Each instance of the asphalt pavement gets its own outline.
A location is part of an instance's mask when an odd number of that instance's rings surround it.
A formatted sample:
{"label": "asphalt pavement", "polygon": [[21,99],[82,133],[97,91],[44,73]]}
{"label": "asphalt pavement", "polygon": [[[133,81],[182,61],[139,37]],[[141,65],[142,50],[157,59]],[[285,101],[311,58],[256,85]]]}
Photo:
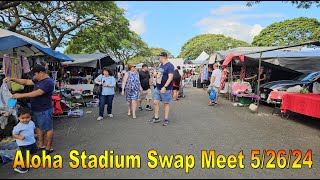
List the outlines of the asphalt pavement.
{"label": "asphalt pavement", "polygon": [[[44,168],[32,169],[23,175],[13,171],[12,162],[0,167],[0,179],[15,178],[37,179],[42,178],[118,178],[319,178],[320,121],[317,119],[296,114],[291,114],[289,119],[283,119],[277,115],[271,115],[272,107],[268,106],[261,106],[259,114],[253,113],[246,107],[234,107],[232,102],[220,96],[219,106],[208,106],[208,96],[203,89],[188,87],[185,91],[186,97],[171,103],[170,124],[165,128],[162,123],[152,124],[148,122],[153,116],[153,111],[137,111],[137,119],[133,119],[127,115],[127,109],[125,98],[118,94],[114,97],[113,118],[106,118],[98,123],[98,108],[83,108],[86,113],[83,118],[68,118],[54,119],[54,145],[55,151],[52,155],[60,154],[63,159],[63,169]],[[141,155],[141,167],[137,169],[98,168],[94,169],[85,169],[81,167],[72,170],[69,165],[70,159],[69,154],[71,150],[86,151],[86,155],[93,154],[99,155],[104,154],[104,150],[113,150],[113,155]],[[183,161],[184,168],[179,169],[158,167],[154,169],[148,168],[148,151],[154,149],[160,155],[191,155],[195,158],[193,167],[187,174],[184,167],[189,162]],[[220,169],[217,165],[213,168],[205,169],[201,168],[201,150],[215,150],[215,156],[221,154],[227,157],[231,154],[238,155],[241,150],[244,157],[243,161],[244,169],[240,168],[239,164],[233,169],[227,166]],[[251,158],[251,150],[275,150],[276,156],[280,149],[285,151],[288,157],[289,150],[301,150],[302,158],[296,163],[298,156],[291,156],[291,163],[283,169],[278,168],[276,158],[272,162],[272,155],[265,156],[264,165],[256,169],[251,166],[256,162]],[[307,165],[297,169],[292,169],[293,164],[302,164],[306,153],[308,149],[312,150],[312,166],[310,170]],[[265,167],[269,164],[276,164],[276,169]],[[161,105],[161,118],[163,121],[163,105]],[[304,159],[306,164],[309,159]]]}

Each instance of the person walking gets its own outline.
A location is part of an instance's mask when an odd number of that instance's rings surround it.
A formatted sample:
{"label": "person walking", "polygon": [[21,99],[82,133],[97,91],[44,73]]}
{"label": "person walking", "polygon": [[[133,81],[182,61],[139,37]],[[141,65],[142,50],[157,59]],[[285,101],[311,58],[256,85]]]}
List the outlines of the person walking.
{"label": "person walking", "polygon": [[[54,84],[53,79],[51,79],[47,73],[47,71],[44,66],[36,64],[32,69],[31,73],[32,72],[34,76],[34,80],[24,79],[10,78],[8,77],[4,79],[5,82],[12,81],[22,85],[34,85],[33,91],[29,93],[21,93],[23,94],[17,93],[13,94],[12,98],[17,99],[26,98],[30,98],[31,107],[32,113],[32,118],[35,124],[36,128],[36,132],[38,136],[38,148],[41,150],[46,150],[48,154],[53,152],[52,144],[53,140],[53,111],[54,111],[52,103],[52,96],[54,89]],[[44,136],[46,133],[47,143],[44,147]]]}
{"label": "person walking", "polygon": [[100,74],[94,81],[96,84],[101,85],[102,85],[102,91],[100,96],[99,97],[99,117],[96,119],[99,121],[103,119],[104,118],[104,114],[105,104],[107,104],[107,112],[109,117],[111,118],[113,117],[112,110],[112,106],[115,93],[116,80],[115,79],[112,72],[109,68],[105,67],[103,69],[103,74]]}
{"label": "person walking", "polygon": [[131,65],[128,65],[128,72],[125,74],[122,87],[122,92],[121,94],[126,96],[126,100],[128,103],[128,116],[132,116],[130,115],[132,114],[133,119],[136,119],[136,112],[137,102],[140,90],[141,91],[142,91],[142,87],[141,87],[139,79],[139,75],[137,71],[136,70],[135,66]]}
{"label": "person walking", "polygon": [[211,101],[210,99],[209,106],[216,105],[217,105],[218,97],[220,90],[220,86],[221,76],[222,74],[220,68],[219,70],[218,65],[216,62],[213,66],[213,69],[210,84],[208,88],[208,94],[210,94],[210,90],[212,86],[213,87],[216,93],[216,97],[214,101]]}
{"label": "person walking", "polygon": [[182,79],[178,69],[176,69],[173,77],[173,101],[177,101],[178,100],[179,90],[181,88],[182,84]]}
{"label": "person walking", "polygon": [[143,109],[141,106],[141,104],[143,99],[146,99],[146,110],[151,111],[153,111],[152,107],[150,106],[150,102],[152,98],[151,84],[152,82],[151,76],[148,70],[148,65],[146,64],[144,64],[142,65],[142,69],[143,70],[139,71],[139,79],[141,84],[142,90],[139,95],[139,99],[138,101],[139,107],[138,107],[141,112]]}
{"label": "person walking", "polygon": [[162,52],[157,56],[159,56],[159,60],[161,64],[161,65],[157,73],[156,82],[156,87],[154,91],[154,106],[155,112],[154,117],[148,122],[152,123],[156,123],[160,122],[159,115],[159,103],[161,100],[164,104],[165,110],[165,116],[163,124],[163,126],[168,126],[169,122],[170,102],[172,101],[172,91],[173,87],[172,83],[174,71],[174,67],[173,64],[168,61],[167,57],[168,57],[166,52]]}

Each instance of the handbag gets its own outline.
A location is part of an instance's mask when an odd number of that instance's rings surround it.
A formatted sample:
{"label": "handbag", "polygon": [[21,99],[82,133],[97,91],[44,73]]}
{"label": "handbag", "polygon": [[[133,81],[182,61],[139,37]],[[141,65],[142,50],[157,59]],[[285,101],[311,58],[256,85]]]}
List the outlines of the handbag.
{"label": "handbag", "polygon": [[101,95],[102,91],[102,85],[94,84],[93,93],[95,95]]}
{"label": "handbag", "polygon": [[94,85],[93,92],[94,95],[100,96],[102,92],[102,85],[99,85],[95,83]]}

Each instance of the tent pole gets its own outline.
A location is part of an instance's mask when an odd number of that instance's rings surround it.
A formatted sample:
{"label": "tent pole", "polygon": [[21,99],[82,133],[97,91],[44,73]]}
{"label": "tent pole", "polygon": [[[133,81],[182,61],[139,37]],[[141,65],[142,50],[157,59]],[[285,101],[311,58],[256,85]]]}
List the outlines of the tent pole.
{"label": "tent pole", "polygon": [[259,109],[259,105],[260,95],[259,97],[260,91],[260,74],[261,64],[262,52],[260,52],[259,65],[258,74],[258,78],[257,93],[258,97],[257,104],[257,113]]}
{"label": "tent pole", "polygon": [[[232,90],[233,76],[233,72],[232,59],[231,62],[230,75],[229,74],[230,78],[230,87],[231,89],[229,93],[229,97],[233,96],[232,95]],[[234,98],[229,99],[231,100]]]}

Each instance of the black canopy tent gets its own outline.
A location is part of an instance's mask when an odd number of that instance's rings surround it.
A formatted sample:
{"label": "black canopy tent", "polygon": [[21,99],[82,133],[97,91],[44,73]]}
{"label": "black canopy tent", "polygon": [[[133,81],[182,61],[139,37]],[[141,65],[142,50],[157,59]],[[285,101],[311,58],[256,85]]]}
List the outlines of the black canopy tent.
{"label": "black canopy tent", "polygon": [[[259,70],[261,68],[262,60],[262,53],[267,52],[274,51],[282,49],[286,49],[288,48],[302,46],[309,45],[320,46],[320,40],[315,40],[317,41],[311,41],[299,44],[286,46],[282,47],[279,47],[265,50],[253,52],[251,53],[244,54],[244,56],[252,54],[260,54],[259,63],[258,62],[259,66]],[[259,96],[260,92],[259,92],[260,90],[260,77],[258,74],[258,86],[257,93]],[[258,113],[259,105],[259,100],[258,98],[257,105],[257,111]]]}

